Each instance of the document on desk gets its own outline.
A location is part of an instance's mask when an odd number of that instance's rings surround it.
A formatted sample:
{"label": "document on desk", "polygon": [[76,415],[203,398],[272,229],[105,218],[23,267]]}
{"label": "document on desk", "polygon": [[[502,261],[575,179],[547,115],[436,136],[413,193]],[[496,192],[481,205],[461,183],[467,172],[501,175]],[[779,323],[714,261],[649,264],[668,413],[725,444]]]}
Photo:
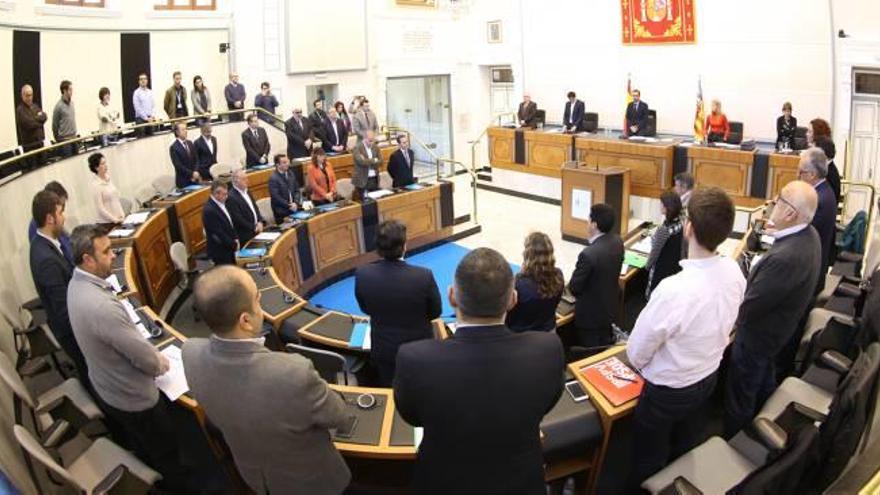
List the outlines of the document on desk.
{"label": "document on desk", "polygon": [[111,286],[114,292],[118,294],[118,293],[122,292],[122,288],[120,283],[116,274],[112,274],[105,279]]}
{"label": "document on desk", "polygon": [[122,223],[128,225],[138,225],[144,223],[150,215],[150,211],[145,211],[143,212],[133,213],[126,216]]}
{"label": "document on desk", "polygon": [[273,242],[281,236],[281,232],[262,232],[253,238],[257,241],[262,241]]}
{"label": "document on desk", "polygon": [[176,400],[185,393],[189,391],[189,389],[184,370],[180,348],[174,345],[170,345],[160,351],[169,361],[170,367],[166,373],[155,378],[155,382],[158,388],[172,401]]}
{"label": "document on desk", "polygon": [[374,191],[368,192],[367,195],[370,199],[376,200],[389,195],[393,194],[393,191],[385,189],[381,189]]}
{"label": "document on desk", "polygon": [[133,235],[135,229],[114,229],[107,235],[111,238],[120,238],[129,237]]}
{"label": "document on desk", "polygon": [[637,252],[644,254],[650,254],[652,247],[652,240],[651,236],[643,238],[636,243],[631,246],[630,249]]}

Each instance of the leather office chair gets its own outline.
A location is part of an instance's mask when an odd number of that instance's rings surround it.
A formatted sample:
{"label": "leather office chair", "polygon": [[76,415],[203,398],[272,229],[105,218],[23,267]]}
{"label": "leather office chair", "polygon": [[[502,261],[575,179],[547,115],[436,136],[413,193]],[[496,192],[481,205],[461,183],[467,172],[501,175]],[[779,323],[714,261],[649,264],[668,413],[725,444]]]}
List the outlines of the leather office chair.
{"label": "leather office chair", "polygon": [[354,192],[354,187],[352,183],[350,178],[343,178],[336,181],[336,189],[338,194],[344,199],[351,200]]}
{"label": "leather office chair", "polygon": [[256,206],[258,210],[263,218],[267,226],[272,226],[276,225],[274,212],[272,211],[271,202],[271,198],[267,197],[265,198],[261,198],[256,200]]}
{"label": "leather office chair", "polygon": [[354,376],[346,371],[346,361],[343,356],[335,352],[307,347],[291,343],[288,343],[285,347],[287,352],[299,354],[311,361],[319,375],[326,381],[333,384],[357,385],[357,381]]}
{"label": "leather office chair", "polygon": [[163,175],[153,180],[151,184],[157,193],[163,195],[168,193],[174,190],[176,186],[175,179],[174,175]]}
{"label": "leather office chair", "polygon": [[538,109],[536,112],[535,122],[536,126],[536,128],[540,128],[544,126],[546,122],[546,111],[542,109]]}
{"label": "leather office chair", "polygon": [[392,190],[393,185],[393,179],[390,174],[386,171],[379,172],[378,185],[380,189]]}
{"label": "leather office chair", "polygon": [[807,133],[807,127],[798,126],[795,130],[794,139],[794,150],[802,150],[808,148]]}
{"label": "leather office chair", "polygon": [[230,175],[233,170],[233,165],[216,163],[209,168],[210,175],[216,179],[220,179],[222,175]]}
{"label": "leather office chair", "polygon": [[740,144],[743,140],[744,126],[742,122],[730,121],[729,124],[730,128],[730,132],[728,136],[727,143],[732,144]]}
{"label": "leather office chair", "polygon": [[37,440],[27,429],[20,425],[14,425],[14,434],[21,447],[49,471],[78,492],[89,495],[111,493],[144,494],[149,493],[153,485],[163,478],[160,474],[149,467],[132,454],[106,438],[98,438],[83,452],[65,467],[58,463],[55,459]]}
{"label": "leather office chair", "polygon": [[656,136],[657,130],[657,114],[656,110],[650,109],[646,129],[643,135],[650,137]]}
{"label": "leather office chair", "polygon": [[584,119],[584,131],[588,132],[593,133],[597,132],[599,120],[599,114],[592,112],[586,112]]}

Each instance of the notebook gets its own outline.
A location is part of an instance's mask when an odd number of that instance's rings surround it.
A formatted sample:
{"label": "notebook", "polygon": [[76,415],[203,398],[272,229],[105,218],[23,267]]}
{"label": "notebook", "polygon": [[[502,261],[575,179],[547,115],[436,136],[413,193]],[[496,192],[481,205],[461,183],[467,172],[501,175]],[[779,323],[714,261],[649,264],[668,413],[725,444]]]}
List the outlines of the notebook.
{"label": "notebook", "polygon": [[614,356],[585,367],[580,370],[585,379],[593,386],[614,406],[619,406],[636,398],[640,395],[644,382],[640,375],[618,358]]}

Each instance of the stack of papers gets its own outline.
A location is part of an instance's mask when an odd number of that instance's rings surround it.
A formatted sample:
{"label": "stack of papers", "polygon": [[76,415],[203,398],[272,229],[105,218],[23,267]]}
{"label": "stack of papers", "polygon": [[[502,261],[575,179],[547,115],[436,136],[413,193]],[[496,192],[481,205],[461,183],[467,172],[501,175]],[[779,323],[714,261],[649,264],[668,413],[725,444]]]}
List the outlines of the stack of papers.
{"label": "stack of papers", "polygon": [[374,200],[376,200],[386,196],[394,194],[392,193],[394,192],[386,189],[381,189],[379,190],[366,193],[368,197]]}
{"label": "stack of papers", "polygon": [[150,215],[150,211],[141,212],[130,214],[124,219],[122,223],[126,225],[138,225],[144,223]]}
{"label": "stack of papers", "polygon": [[181,350],[174,345],[169,345],[160,352],[169,360],[170,368],[166,373],[155,378],[155,382],[158,388],[172,401],[176,400],[185,393],[189,391],[182,361]]}
{"label": "stack of papers", "polygon": [[132,236],[135,232],[134,229],[124,229],[120,228],[118,229],[114,229],[110,232],[109,232],[108,236],[112,238],[123,238]]}
{"label": "stack of papers", "polygon": [[652,246],[652,241],[651,237],[644,237],[636,243],[629,248],[633,251],[644,254],[650,254]]}
{"label": "stack of papers", "polygon": [[137,313],[132,304],[127,300],[123,299],[121,302],[131,322],[135,324],[135,326],[141,335],[145,340],[149,340],[151,336],[145,325],[141,321],[140,317]]}
{"label": "stack of papers", "polygon": [[254,237],[254,240],[258,241],[273,242],[281,236],[281,232],[262,232]]}
{"label": "stack of papers", "polygon": [[[122,288],[120,283],[116,274],[112,274],[104,280],[106,280],[109,283],[113,289],[114,293],[118,294],[118,293],[122,292]],[[129,301],[125,301],[126,303]]]}

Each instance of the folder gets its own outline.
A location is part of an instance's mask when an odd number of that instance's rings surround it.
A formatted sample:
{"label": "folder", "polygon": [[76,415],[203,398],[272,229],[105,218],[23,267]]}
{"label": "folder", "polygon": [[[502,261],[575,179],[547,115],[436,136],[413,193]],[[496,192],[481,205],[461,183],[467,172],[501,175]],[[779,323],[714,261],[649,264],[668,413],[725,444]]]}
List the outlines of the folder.
{"label": "folder", "polygon": [[366,322],[359,322],[354,324],[349,342],[349,346],[353,348],[370,349],[370,324]]}
{"label": "folder", "polygon": [[624,264],[636,268],[642,268],[646,265],[647,261],[647,257],[636,252],[627,250],[624,257]]}
{"label": "folder", "polygon": [[593,386],[615,407],[619,406],[636,398],[640,395],[645,382],[641,376],[617,357],[613,356],[599,362],[583,367],[580,371],[587,381]]}
{"label": "folder", "polygon": [[235,255],[239,258],[257,258],[265,256],[267,251],[266,248],[246,248],[238,251]]}

